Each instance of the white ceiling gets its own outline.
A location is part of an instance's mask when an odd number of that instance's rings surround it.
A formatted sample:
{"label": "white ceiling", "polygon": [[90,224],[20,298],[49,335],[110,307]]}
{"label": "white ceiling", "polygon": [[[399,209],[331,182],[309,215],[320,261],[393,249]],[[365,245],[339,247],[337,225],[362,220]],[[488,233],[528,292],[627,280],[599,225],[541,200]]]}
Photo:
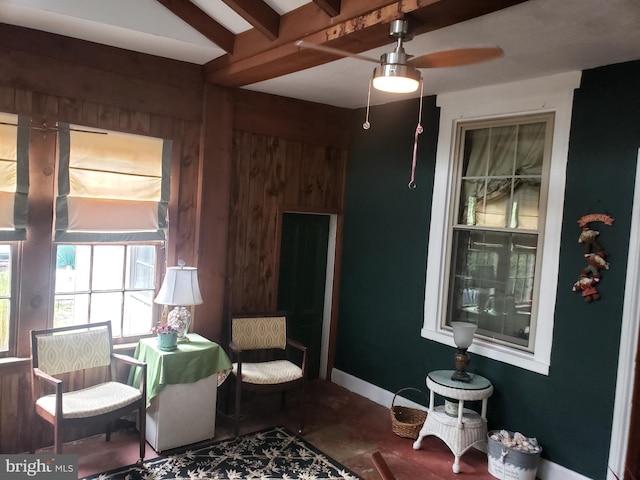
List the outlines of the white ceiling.
{"label": "white ceiling", "polygon": [[[419,36],[404,45],[408,54],[420,55],[436,51],[468,46],[499,45],[505,52],[504,58],[483,64],[463,67],[423,70],[424,94],[435,94],[573,70],[582,70],[604,65],[640,59],[640,0],[530,0],[523,3],[465,22]],[[170,12],[155,0],[0,0],[0,22],[27,27],[155,55],[201,64],[223,55],[224,51]],[[253,90],[350,108],[362,107],[366,104],[368,83],[374,64],[351,58],[344,58],[328,64],[245,87]],[[191,0],[198,6],[233,33],[240,33],[252,27],[220,0]],[[305,4],[311,0],[264,0],[281,15]],[[409,97],[396,94],[384,94],[376,91],[371,94],[373,105]],[[392,49],[394,42],[390,38],[389,47],[363,53],[375,57]]]}

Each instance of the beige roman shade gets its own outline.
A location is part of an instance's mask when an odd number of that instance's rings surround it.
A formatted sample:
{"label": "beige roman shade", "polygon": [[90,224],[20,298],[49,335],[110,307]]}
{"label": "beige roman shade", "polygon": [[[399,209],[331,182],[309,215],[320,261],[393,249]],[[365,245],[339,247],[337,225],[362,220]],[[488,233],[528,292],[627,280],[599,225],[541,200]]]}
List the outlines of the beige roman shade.
{"label": "beige roman shade", "polygon": [[83,127],[61,125],[59,134],[60,142],[59,157],[58,195],[56,201],[56,241],[76,242],[81,241],[115,241],[158,240],[164,239],[169,191],[170,163],[170,142],[158,138],[108,131],[92,131]]}
{"label": "beige roman shade", "polygon": [[26,239],[27,198],[28,191],[28,125],[26,119],[20,119],[15,115],[0,113],[0,240],[10,241]]}

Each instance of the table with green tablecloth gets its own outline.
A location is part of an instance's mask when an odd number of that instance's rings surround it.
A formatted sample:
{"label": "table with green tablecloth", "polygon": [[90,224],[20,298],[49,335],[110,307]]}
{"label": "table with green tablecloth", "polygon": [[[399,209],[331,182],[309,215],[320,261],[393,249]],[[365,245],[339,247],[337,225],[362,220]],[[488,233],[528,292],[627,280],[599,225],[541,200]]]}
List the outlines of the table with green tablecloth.
{"label": "table with green tablecloth", "polygon": [[[226,377],[231,368],[231,363],[225,351],[217,344],[195,333],[187,334],[188,341],[178,343],[177,349],[173,351],[163,351],[158,348],[156,336],[139,340],[133,357],[147,364],[147,427],[146,438],[156,451],[161,451],[214,437],[217,387]],[[139,385],[140,369],[134,368],[129,377],[129,384]]]}

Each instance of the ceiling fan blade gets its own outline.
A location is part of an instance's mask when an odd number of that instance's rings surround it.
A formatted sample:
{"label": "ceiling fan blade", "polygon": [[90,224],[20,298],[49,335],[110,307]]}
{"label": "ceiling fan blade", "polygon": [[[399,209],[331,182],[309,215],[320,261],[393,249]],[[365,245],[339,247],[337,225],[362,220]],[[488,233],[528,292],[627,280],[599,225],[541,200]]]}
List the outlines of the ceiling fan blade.
{"label": "ceiling fan blade", "polygon": [[484,62],[501,57],[505,54],[502,49],[498,47],[480,47],[478,48],[465,48],[449,50],[431,53],[410,59],[409,63],[416,68],[437,68],[461,66]]}
{"label": "ceiling fan blade", "polygon": [[301,40],[295,41],[295,45],[302,48],[306,48],[324,52],[343,57],[349,57],[371,62],[379,64],[381,60],[370,57],[337,49],[334,48],[308,42]]}

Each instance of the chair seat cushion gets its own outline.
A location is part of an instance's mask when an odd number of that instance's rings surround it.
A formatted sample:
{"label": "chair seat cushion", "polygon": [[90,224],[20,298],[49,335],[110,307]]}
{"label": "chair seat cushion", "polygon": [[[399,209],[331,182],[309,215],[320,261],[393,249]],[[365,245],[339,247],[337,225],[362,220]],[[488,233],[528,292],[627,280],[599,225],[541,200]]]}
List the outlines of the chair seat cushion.
{"label": "chair seat cushion", "polygon": [[[131,404],[140,399],[142,395],[138,389],[119,382],[107,382],[90,387],[75,391],[64,393],[62,402],[63,418],[82,418],[105,414]],[[37,405],[51,414],[55,416],[56,398],[53,394],[40,397],[36,402]]]}
{"label": "chair seat cushion", "polygon": [[[254,384],[279,384],[301,379],[303,375],[302,369],[293,363],[286,360],[278,360],[274,361],[254,363],[242,363],[242,382]],[[233,373],[237,376],[237,363],[233,363]]]}

